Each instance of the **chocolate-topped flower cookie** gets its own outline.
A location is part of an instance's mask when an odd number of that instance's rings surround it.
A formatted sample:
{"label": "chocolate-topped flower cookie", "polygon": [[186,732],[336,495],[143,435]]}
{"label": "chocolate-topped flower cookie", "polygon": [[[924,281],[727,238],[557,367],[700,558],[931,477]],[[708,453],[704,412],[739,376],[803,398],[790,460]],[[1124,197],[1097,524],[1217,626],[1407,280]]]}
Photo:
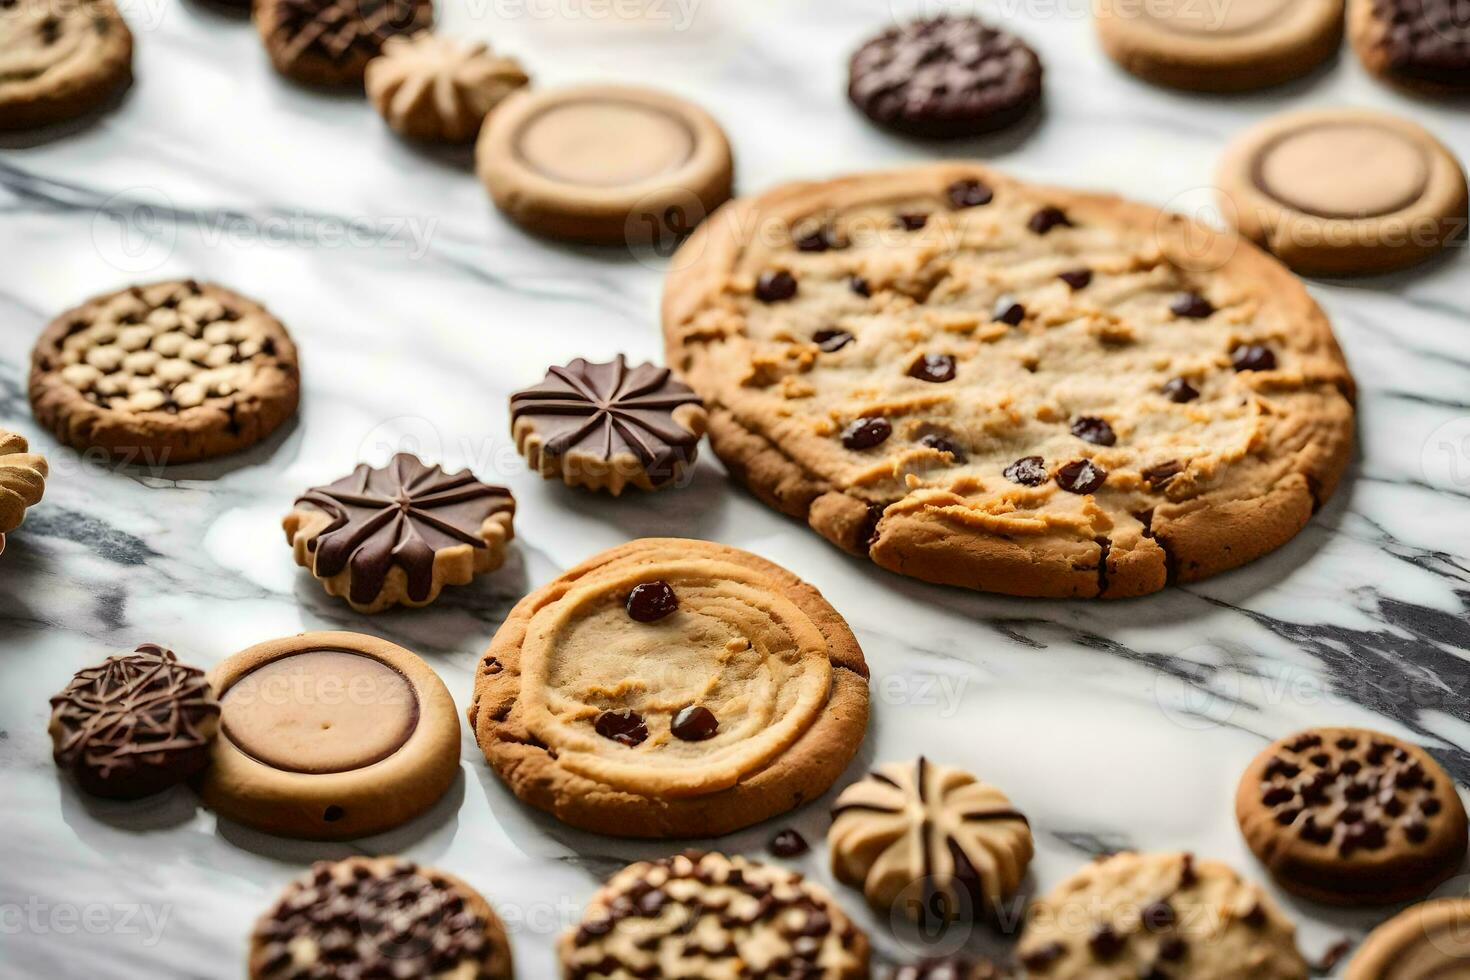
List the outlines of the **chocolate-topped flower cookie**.
{"label": "chocolate-topped flower cookie", "polygon": [[311,570],[330,595],[344,597],[358,612],[375,613],[396,604],[419,608],[436,600],[444,585],[461,585],[502,565],[513,530],[514,500],[506,488],[481,483],[467,470],[449,474],[406,453],[399,453],[383,469],[360,464],[350,476],[304,493],[282,523],[298,564]]}
{"label": "chocolate-topped flower cookie", "polygon": [[254,7],[254,20],[273,64],[282,74],[305,84],[328,86],[362,83],[368,63],[380,54],[384,43],[391,37],[413,35],[431,27],[434,15],[432,0],[258,0]]}
{"label": "chocolate-topped flower cookie", "polygon": [[1422,895],[1455,872],[1467,849],[1467,817],[1453,781],[1424,749],[1388,735],[1360,728],[1312,728],[1276,741],[1260,753],[1243,774],[1236,794],[1236,816],[1248,845],[1284,888],[1315,900],[1337,905],[1386,904]]}
{"label": "chocolate-topped flower cookie", "polygon": [[111,656],[100,665],[81,670],[58,695],[51,698],[52,712],[49,727],[56,765],[70,772],[84,790],[100,796],[128,799],[149,795],[181,782],[203,769],[209,759],[209,745],[217,730],[221,708],[203,671],[178,662],[173,652],[153,644],[143,644],[134,653]]}
{"label": "chocolate-topped flower cookie", "polygon": [[828,834],[833,871],[839,880],[863,889],[870,904],[879,911],[933,924],[956,919],[982,919],[1006,912],[1003,904],[1018,891],[1035,848],[1027,820],[998,789],[957,768],[934,764],[922,757],[912,763],[888,763],[845,789],[834,804],[832,825]]}
{"label": "chocolate-topped flower cookie", "polygon": [[620,977],[730,977],[809,978],[813,980],[865,980],[869,975],[869,941],[821,886],[789,870],[722,854],[691,851],[675,856],[631,865],[614,875],[590,901],[580,925],[565,933],[557,944],[564,978]]}
{"label": "chocolate-topped flower cookie", "polygon": [[574,826],[609,835],[654,838],[716,836],[757,823],[819,795],[837,778],[859,747],[866,725],[869,701],[866,665],[852,631],[818,591],[784,569],[738,549],[693,539],[641,539],[599,554],[528,595],[512,611],[481,659],[469,716],[486,759],[519,798]]}
{"label": "chocolate-topped flower cookie", "polygon": [[620,494],[627,484],[651,491],[676,484],[693,464],[707,422],[700,398],[666,369],[647,363],[630,368],[622,354],[612,361],[598,364],[578,357],[565,366],[551,367],[542,383],[511,395],[512,437],[532,468],[548,478],[560,477],[569,485]]}
{"label": "chocolate-topped flower cookie", "polygon": [[249,980],[315,980],[319,978],[473,978],[477,980],[509,980],[513,976],[510,947],[501,921],[482,895],[455,876],[396,857],[353,857],[338,861],[315,863],[311,870],[288,886],[274,905],[259,918],[251,935],[248,965]]}

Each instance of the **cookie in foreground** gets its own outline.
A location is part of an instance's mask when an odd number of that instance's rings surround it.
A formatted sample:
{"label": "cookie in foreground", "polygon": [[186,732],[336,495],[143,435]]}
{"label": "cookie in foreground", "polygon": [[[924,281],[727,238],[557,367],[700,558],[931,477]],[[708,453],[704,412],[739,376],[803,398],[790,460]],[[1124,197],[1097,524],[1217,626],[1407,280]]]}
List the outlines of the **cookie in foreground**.
{"label": "cookie in foreground", "polygon": [[663,302],[667,361],[705,401],[712,446],[734,476],[770,506],[799,518],[840,547],[907,576],[990,591],[1039,596],[1134,596],[1232,569],[1286,544],[1331,495],[1350,458],[1353,440],[1353,382],[1326,317],[1292,273],[1246,241],[1150,207],[1107,196],[1029,185],[980,166],[946,163],[783,187],[733,203],[699,228],[676,257]]}
{"label": "cookie in foreground", "polygon": [[816,798],[830,786],[856,752],[866,729],[869,699],[866,662],[849,627],[816,589],[774,564],[734,548],[692,539],[640,539],[597,555],[528,595],[511,612],[480,661],[469,719],[489,764],[521,800],[579,828],[614,836],[654,838],[718,836],[757,823]]}

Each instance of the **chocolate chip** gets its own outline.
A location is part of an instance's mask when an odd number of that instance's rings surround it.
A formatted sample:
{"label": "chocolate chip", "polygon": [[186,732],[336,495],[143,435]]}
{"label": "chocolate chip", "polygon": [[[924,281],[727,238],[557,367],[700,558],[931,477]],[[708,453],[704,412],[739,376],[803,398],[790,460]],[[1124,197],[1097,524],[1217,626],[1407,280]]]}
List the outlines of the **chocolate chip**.
{"label": "chocolate chip", "polygon": [[1344,751],[1350,751],[1356,748],[1358,743],[1356,739],[1348,736],[1338,738],[1335,743],[1338,748]]}
{"label": "chocolate chip", "polygon": [[704,741],[714,736],[718,730],[718,722],[715,715],[706,707],[699,705],[690,705],[683,708],[674,715],[671,726],[672,733],[683,741]]}
{"label": "chocolate chip", "polygon": [[854,450],[865,450],[876,446],[887,440],[892,433],[892,425],[886,418],[874,416],[864,416],[852,420],[842,431],[841,437],[844,447]]}
{"label": "chocolate chip", "polygon": [[1070,428],[1072,435],[1086,442],[1102,446],[1112,446],[1117,442],[1115,432],[1107,421],[1096,417],[1082,416],[1074,420]]}
{"label": "chocolate chip", "polygon": [[1417,817],[1411,817],[1402,823],[1405,835],[1411,842],[1422,843],[1429,837],[1429,830],[1427,824],[1421,819]]}
{"label": "chocolate chip", "polygon": [[1198,881],[1194,866],[1194,854],[1186,852],[1182,855],[1179,888],[1186,888],[1191,887]]}
{"label": "chocolate chip", "polygon": [[1358,849],[1376,850],[1386,845],[1386,830],[1382,824],[1370,819],[1361,819],[1346,826],[1339,846],[1342,853],[1346,856]]}
{"label": "chocolate chip", "polygon": [[1344,760],[1339,767],[1340,772],[1350,776],[1358,773],[1362,769],[1362,764],[1357,760],[1349,758]]}
{"label": "chocolate chip", "polygon": [[1232,365],[1236,371],[1267,371],[1275,369],[1277,362],[1275,355],[1269,348],[1259,344],[1240,344],[1233,348],[1230,354]]}
{"label": "chocolate chip", "polygon": [[1038,486],[1044,483],[1050,478],[1045,466],[1043,456],[1027,456],[1016,460],[1003,471],[1005,478],[1014,483],[1026,486]]}
{"label": "chocolate chip", "polygon": [[1058,277],[1074,291],[1082,289],[1089,285],[1092,280],[1093,274],[1090,269],[1083,268],[1060,273]]}
{"label": "chocolate chip", "polygon": [[1161,390],[1173,403],[1187,403],[1199,398],[1199,391],[1185,379],[1180,376],[1167,381]]}
{"label": "chocolate chip", "polygon": [[1267,778],[1278,775],[1288,778],[1293,778],[1301,773],[1300,766],[1278,756],[1272,758],[1264,768],[1263,773]]}
{"label": "chocolate chip", "polygon": [[1054,206],[1045,206],[1033,214],[1028,223],[1029,230],[1038,235],[1044,235],[1057,226],[1071,226],[1071,222],[1062,210]]}
{"label": "chocolate chip", "polygon": [[635,746],[641,743],[647,738],[648,732],[642,715],[632,710],[606,711],[599,715],[594,724],[594,728],[599,735],[627,746]]}
{"label": "chocolate chip", "polygon": [[1320,745],[1322,740],[1319,735],[1312,733],[1303,733],[1285,746],[1288,750],[1295,752],[1302,752]]}
{"label": "chocolate chip", "polygon": [[1175,911],[1167,901],[1157,901],[1146,906],[1142,911],[1142,921],[1146,929],[1150,931],[1160,931],[1174,925],[1177,918]]}
{"label": "chocolate chip", "polygon": [[797,282],[791,274],[784,270],[768,270],[760,274],[755,291],[756,299],[768,304],[792,299],[797,293]]}
{"label": "chocolate chip", "polygon": [[1249,908],[1241,918],[1241,921],[1252,928],[1259,928],[1266,924],[1266,914],[1262,905],[1258,901]]}
{"label": "chocolate chip", "polygon": [[951,440],[937,434],[929,433],[920,438],[920,445],[953,455],[955,463],[960,464],[965,463],[968,458],[966,453]]}
{"label": "chocolate chip", "polygon": [[1095,957],[1106,960],[1114,957],[1122,950],[1124,943],[1123,937],[1118,934],[1110,925],[1103,924],[1096,927],[1089,938],[1088,945]]}
{"label": "chocolate chip", "polygon": [[1296,794],[1290,787],[1272,787],[1262,794],[1262,805],[1273,807],[1294,799]]}
{"label": "chocolate chip", "polygon": [[813,340],[822,351],[828,353],[836,352],[849,344],[855,339],[853,334],[845,330],[833,328],[819,330],[813,334]]}
{"label": "chocolate chip", "polygon": [[1012,297],[1008,295],[1002,295],[996,302],[993,309],[993,318],[997,321],[1013,326],[1019,325],[1027,314],[1024,307]]}
{"label": "chocolate chip", "polygon": [[665,581],[658,580],[635,585],[629,594],[626,603],[626,610],[631,618],[639,622],[653,622],[672,614],[678,608],[678,600],[673,588]]}
{"label": "chocolate chip", "polygon": [[1177,476],[1184,470],[1183,464],[1177,460],[1169,460],[1146,469],[1142,473],[1143,478],[1149,483],[1150,488],[1157,491],[1165,488]]}
{"label": "chocolate chip", "polygon": [[897,216],[898,223],[906,230],[913,231],[921,230],[927,223],[928,215],[923,213],[900,213]]}
{"label": "chocolate chip", "polygon": [[1187,945],[1181,937],[1171,936],[1164,939],[1159,945],[1158,954],[1161,959],[1172,962],[1182,959],[1187,951]]}
{"label": "chocolate chip", "polygon": [[1313,843],[1324,844],[1330,842],[1333,836],[1332,827],[1319,825],[1313,816],[1309,815],[1306,819],[1302,821],[1299,830],[1299,835],[1304,839]]}
{"label": "chocolate chip", "polygon": [[867,297],[871,297],[871,289],[868,280],[864,277],[856,274],[849,276],[848,283],[852,292],[860,296]]}
{"label": "chocolate chip", "polygon": [[1056,475],[1058,485],[1069,492],[1080,494],[1089,494],[1094,492],[1104,484],[1108,473],[1090,460],[1083,459],[1069,462],[1060,467]]}
{"label": "chocolate chip", "polygon": [[1170,310],[1176,317],[1195,319],[1202,319],[1207,318],[1215,312],[1215,308],[1205,297],[1193,292],[1185,292],[1174,297],[1170,304]]}
{"label": "chocolate chip", "polygon": [[796,239],[795,244],[798,250],[804,252],[823,252],[833,249],[845,248],[847,243],[837,239],[832,229],[827,226],[822,226]]}
{"label": "chocolate chip", "polygon": [[959,209],[987,205],[993,200],[994,194],[991,188],[976,179],[960,179],[949,185],[946,192],[949,201],[952,207]]}
{"label": "chocolate chip", "polygon": [[804,837],[794,829],[787,828],[777,832],[768,843],[768,850],[775,856],[783,858],[791,858],[808,852],[809,846]]}
{"label": "chocolate chip", "polygon": [[1046,969],[1066,954],[1066,948],[1061,943],[1052,941],[1020,954],[1020,960],[1027,969],[1039,971]]}
{"label": "chocolate chip", "polygon": [[1289,826],[1293,824],[1303,811],[1300,807],[1287,807],[1278,811],[1275,816],[1275,822],[1282,826]]}
{"label": "chocolate chip", "polygon": [[1433,816],[1439,813],[1441,809],[1441,804],[1439,800],[1431,798],[1420,801],[1419,808],[1420,812],[1426,816]]}
{"label": "chocolate chip", "polygon": [[941,383],[953,380],[956,374],[956,362],[952,356],[945,354],[925,354],[910,366],[908,375],[913,378],[932,383]]}

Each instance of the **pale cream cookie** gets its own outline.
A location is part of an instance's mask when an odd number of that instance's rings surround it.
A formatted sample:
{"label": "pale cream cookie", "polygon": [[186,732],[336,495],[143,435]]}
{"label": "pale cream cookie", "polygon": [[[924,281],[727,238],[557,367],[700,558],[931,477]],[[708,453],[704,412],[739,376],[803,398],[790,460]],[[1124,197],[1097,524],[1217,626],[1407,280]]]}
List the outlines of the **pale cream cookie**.
{"label": "pale cream cookie", "polygon": [[697,540],[644,538],[600,554],[528,595],[513,610],[481,659],[469,719],[490,764],[518,797],[576,827],[610,835],[653,838],[718,836],[756,823],[821,795],[843,770],[863,739],[869,704],[866,664],[851,630],[817,590],[776,565],[734,548]]}
{"label": "pale cream cookie", "polygon": [[437,674],[416,654],[379,638],[348,632],[314,632],[262,643],[233,655],[209,675],[221,705],[220,728],[201,786],[202,799],[221,816],[269,833],[305,839],[337,840],[366,836],[399,826],[431,807],[448,790],[458,770],[459,724],[454,702]]}
{"label": "pale cream cookie", "polygon": [[898,914],[925,923],[965,919],[996,918],[1019,889],[1035,849],[1028,821],[1000,790],[957,768],[933,764],[922,756],[913,763],[888,763],[844,790],[835,803],[828,839],[834,876],[845,883],[862,888],[869,904],[883,914]]}
{"label": "pale cream cookie", "polygon": [[43,456],[29,452],[27,441],[18,434],[0,428],[0,553],[4,552],[5,536],[21,525],[27,510],[40,502],[44,494],[49,465]]}
{"label": "pale cream cookie", "polygon": [[870,940],[849,919],[824,888],[788,870],[722,854],[690,851],[673,857],[632,864],[613,876],[590,901],[580,925],[564,934],[557,945],[564,979],[698,976],[710,980],[734,980],[741,977],[803,977],[812,980],[863,980],[869,976]]}
{"label": "pale cream cookie", "polygon": [[772,507],[799,518],[837,545],[893,571],[931,581],[1020,595],[1120,597],[1156,591],[1170,581],[1195,581],[1252,560],[1286,543],[1333,493],[1353,445],[1353,383],[1325,316],[1299,280],[1249,243],[1178,216],[1112,197],[1029,185],[978,165],[947,163],[784,187],[734,203],[705,223],[676,255],[663,302],[667,362],[705,400],[712,446],[733,475]]}
{"label": "pale cream cookie", "polygon": [[517,60],[492,54],[486,43],[466,41],[425,31],[411,37],[392,37],[383,44],[381,55],[368,63],[364,82],[369,99],[391,128],[404,137],[427,141],[462,143],[474,140],[486,118],[507,96],[530,81]]}
{"label": "pale cream cookie", "polygon": [[1238,137],[1223,157],[1217,179],[1224,212],[1242,234],[1267,248],[1300,273],[1315,275],[1375,274],[1405,267],[1434,256],[1467,227],[1467,185],[1463,167],[1447,148],[1418,124],[1395,115],[1362,109],[1300,110],[1267,119]]}

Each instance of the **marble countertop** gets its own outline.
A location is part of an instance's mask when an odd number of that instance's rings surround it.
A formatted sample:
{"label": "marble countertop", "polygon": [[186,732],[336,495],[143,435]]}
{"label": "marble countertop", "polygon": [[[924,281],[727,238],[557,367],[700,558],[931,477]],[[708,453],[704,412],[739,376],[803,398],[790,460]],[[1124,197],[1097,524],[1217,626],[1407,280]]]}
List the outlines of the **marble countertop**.
{"label": "marble countertop", "polygon": [[[1094,854],[1111,849],[1192,849],[1266,880],[1236,832],[1231,803],[1237,775],[1268,738],[1317,722],[1369,725],[1425,743],[1463,785],[1470,777],[1470,345],[1470,263],[1463,248],[1406,275],[1310,285],[1331,316],[1360,383],[1359,455],[1335,498],[1290,545],[1245,569],[1141,600],[1114,603],[1027,601],[924,586],[847,557],[731,485],[708,453],[687,489],[612,501],[543,482],[526,470],[509,441],[506,395],[572,355],[659,357],[660,260],[532,240],[496,214],[462,154],[422,151],[395,139],[364,100],[305,91],[274,75],[244,18],[191,0],[128,0],[122,5],[137,34],[136,85],[112,112],[58,132],[0,138],[0,425],[21,431],[52,459],[49,492],[0,559],[0,976],[239,977],[251,921],[314,858],[395,851],[458,873],[487,895],[509,926],[522,977],[553,976],[552,938],[576,919],[599,879],[624,863],[684,845],[621,842],[572,831],[518,803],[492,775],[467,731],[456,786],[427,816],[382,837],[329,845],[275,839],[214,818],[184,788],[126,806],[86,799],[56,774],[46,733],[47,699],[79,668],[143,641],[162,642],[203,666],[266,638],[319,628],[370,631],[423,653],[465,707],[475,660],[516,598],[570,564],[631,537],[667,533],[730,542],[782,563],[821,588],[857,631],[873,671],[872,726],[845,782],[876,761],[928,756],[969,768],[1008,791],[1036,828],[1032,887],[1045,891]],[[742,189],[947,155],[983,157],[1025,178],[1110,190],[1191,212],[1208,212],[1215,159],[1233,132],[1282,107],[1364,105],[1409,114],[1470,158],[1470,121],[1461,105],[1410,100],[1370,80],[1349,52],[1307,79],[1260,95],[1208,99],[1152,88],[1120,72],[1099,51],[1082,0],[982,4],[1039,48],[1048,69],[1046,111],[1017,131],[970,143],[928,147],[877,133],[843,99],[846,54],[897,14],[972,6],[938,0],[650,0],[647,18],[622,19],[632,0],[440,0],[444,30],[486,37],[525,62],[540,84],[613,78],[665,86],[703,103],[730,131]],[[23,385],[33,337],[53,314],[96,292],[174,275],[218,280],[263,301],[290,326],[303,352],[304,400],[296,423],[234,459],[155,472],[110,468],[58,447],[31,419]],[[403,446],[511,486],[520,504],[509,566],[423,611],[359,617],[295,568],[278,526],[297,491]],[[1312,958],[1343,936],[1357,937],[1391,910],[1337,913],[1278,892]],[[821,848],[831,796],[717,845],[756,855],[775,828],[794,825],[819,848],[793,865],[830,882]],[[933,949],[876,921],[855,891],[833,885],[889,963]],[[1003,952],[1005,941],[977,928],[969,947]]]}

